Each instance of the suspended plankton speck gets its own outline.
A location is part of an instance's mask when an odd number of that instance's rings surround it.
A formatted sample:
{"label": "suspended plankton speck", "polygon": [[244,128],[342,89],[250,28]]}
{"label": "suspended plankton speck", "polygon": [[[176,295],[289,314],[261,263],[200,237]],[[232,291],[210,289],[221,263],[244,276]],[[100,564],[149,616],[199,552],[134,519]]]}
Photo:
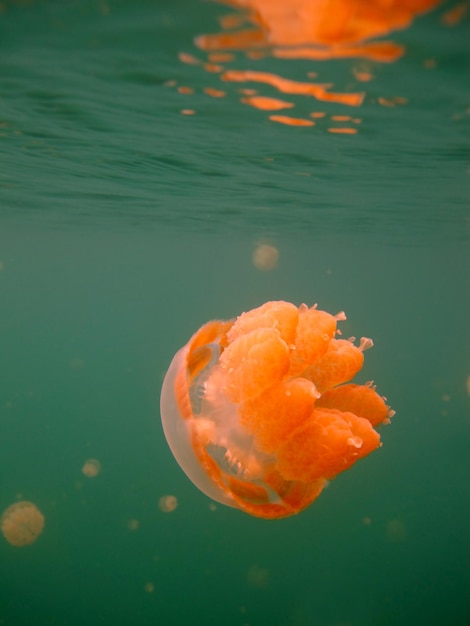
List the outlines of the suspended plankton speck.
{"label": "suspended plankton speck", "polygon": [[269,581],[269,572],[267,568],[263,568],[256,564],[253,564],[249,569],[246,576],[246,581],[249,586],[255,588],[264,588],[268,587]]}
{"label": "suspended plankton speck", "polygon": [[127,521],[127,526],[129,530],[134,531],[138,530],[140,524],[139,520],[135,519],[131,519]]}
{"label": "suspended plankton speck", "polygon": [[163,512],[168,513],[173,512],[177,508],[178,504],[177,498],[172,495],[164,495],[159,499],[158,504],[159,509]]}
{"label": "suspended plankton speck", "polygon": [[407,538],[407,531],[405,525],[402,520],[398,519],[392,519],[387,523],[386,528],[386,535],[389,542],[396,543],[400,543],[404,542]]}

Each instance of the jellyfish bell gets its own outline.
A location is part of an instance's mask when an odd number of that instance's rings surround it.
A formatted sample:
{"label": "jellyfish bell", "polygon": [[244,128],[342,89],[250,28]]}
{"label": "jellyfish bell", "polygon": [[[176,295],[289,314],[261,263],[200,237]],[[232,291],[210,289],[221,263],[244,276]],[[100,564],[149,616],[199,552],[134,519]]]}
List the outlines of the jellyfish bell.
{"label": "jellyfish bell", "polygon": [[[176,353],[163,382],[161,394],[161,413],[163,429],[168,444],[175,458],[185,473],[198,488],[209,497],[226,505],[232,506],[232,502],[213,482],[201,463],[196,450],[193,446],[193,430],[190,425],[191,415],[191,409],[189,405],[185,406],[188,399],[178,392],[178,380],[185,368],[188,357],[188,345]],[[203,424],[199,423],[198,429],[203,428]]]}
{"label": "jellyfish bell", "polygon": [[330,480],[381,445],[379,435],[374,427],[387,421],[392,412],[370,384],[360,385],[347,384],[362,368],[365,350],[373,343],[363,337],[357,347],[352,340],[336,339],[337,323],[345,319],[344,313],[332,315],[317,308],[277,301],[269,302],[232,320],[210,322],[203,326],[175,356],[164,379],[161,396],[161,415],[164,432],[171,450],[183,470],[196,486],[212,499],[255,516],[273,519],[295,514],[312,504]]}
{"label": "jellyfish bell", "polygon": [[33,503],[26,501],[20,501],[9,506],[3,513],[1,517],[1,529],[4,536],[9,543],[16,547],[20,547],[34,543],[43,530],[44,526],[44,516],[37,507]]}
{"label": "jellyfish bell", "polygon": [[277,266],[279,257],[279,250],[273,245],[265,243],[258,243],[253,253],[252,258],[253,264],[259,271],[268,271],[273,270]]}

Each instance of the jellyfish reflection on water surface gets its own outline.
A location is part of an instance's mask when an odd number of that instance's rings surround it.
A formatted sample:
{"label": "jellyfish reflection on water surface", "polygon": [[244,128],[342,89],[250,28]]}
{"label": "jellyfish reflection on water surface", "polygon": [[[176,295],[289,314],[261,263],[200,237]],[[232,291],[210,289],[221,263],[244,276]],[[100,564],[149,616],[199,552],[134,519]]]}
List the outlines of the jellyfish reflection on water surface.
{"label": "jellyfish reflection on water surface", "polygon": [[337,339],[337,322],[345,319],[344,312],[334,316],[315,307],[297,306],[285,301],[272,301],[239,316],[236,320],[207,322],[176,354],[164,379],[161,396],[161,414],[165,436],[178,463],[197,487],[214,500],[261,518],[279,518],[296,514],[311,504],[331,479],[380,446],[380,438],[374,427],[387,421],[393,414],[371,384],[360,385],[348,383],[362,368],[365,350],[374,344],[370,339],[362,338],[358,347],[351,340]]}

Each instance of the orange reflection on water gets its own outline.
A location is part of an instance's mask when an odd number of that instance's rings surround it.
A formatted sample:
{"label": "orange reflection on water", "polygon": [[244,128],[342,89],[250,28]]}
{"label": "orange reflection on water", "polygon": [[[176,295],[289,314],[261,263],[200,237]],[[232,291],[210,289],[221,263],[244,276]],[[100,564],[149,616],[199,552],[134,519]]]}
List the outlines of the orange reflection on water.
{"label": "orange reflection on water", "polygon": [[402,97],[398,97],[390,98],[379,97],[377,101],[380,105],[390,107],[394,107],[398,105],[403,105],[408,103],[407,99]]}
{"label": "orange reflection on water", "polygon": [[[251,24],[251,28],[200,36],[195,43],[204,50],[246,49],[254,47],[271,47],[274,54],[288,53],[294,56],[297,49],[302,56],[309,49],[312,54],[319,53],[313,58],[336,58],[340,56],[371,56],[384,60],[393,60],[403,52],[402,47],[392,42],[365,43],[370,39],[387,35],[394,30],[407,28],[416,16],[437,6],[441,0],[218,0],[220,2],[246,11],[245,20]],[[221,20],[222,29],[237,28],[241,23],[238,15],[236,20]]]}
{"label": "orange reflection on water", "polygon": [[[416,17],[435,8],[442,0],[214,0],[240,12],[219,17],[220,32],[199,35],[194,42],[206,55],[206,59],[200,60],[186,53],[179,54],[183,63],[196,64],[208,72],[219,75],[220,80],[229,83],[258,83],[260,89],[267,86],[283,94],[313,98],[318,101],[356,108],[363,103],[366,95],[362,86],[374,79],[373,64],[394,62],[406,53],[404,46],[392,41],[382,39],[393,31],[408,28]],[[326,60],[351,58],[360,59],[351,69],[352,78],[362,85],[360,89],[349,88],[347,92],[335,90],[333,84],[290,79],[275,73],[250,69],[229,69],[222,64],[235,63],[241,51],[247,59],[257,62],[270,57],[286,60],[300,59],[318,62]],[[269,111],[296,107],[295,103],[276,98],[271,94],[260,94],[257,90],[248,97],[240,97],[241,102],[263,111]],[[312,125],[311,118],[315,116],[313,111],[305,111],[299,116],[268,115],[270,120],[291,125]],[[451,26],[460,21],[469,7],[468,0],[458,4],[443,14],[440,21]],[[332,133],[355,134],[358,128],[353,125],[338,129],[327,129]],[[397,99],[383,97],[376,102],[385,106],[405,104]],[[204,93],[219,98],[215,88],[206,88]],[[308,71],[305,78],[315,78],[317,73]]]}
{"label": "orange reflection on water", "polygon": [[279,115],[270,115],[269,118],[272,121],[292,126],[312,126],[316,123],[311,120],[302,118],[294,118],[289,116]]}
{"label": "orange reflection on water", "polygon": [[313,96],[316,100],[327,102],[335,102],[353,106],[359,106],[362,102],[364,98],[364,93],[334,93],[326,91],[332,85],[296,81],[283,78],[271,73],[251,71],[228,70],[221,75],[221,79],[225,81],[242,82],[258,82],[266,84],[276,88],[279,92],[295,95]]}
{"label": "orange reflection on water", "polygon": [[347,134],[351,135],[353,134],[357,134],[358,130],[356,128],[344,127],[343,128],[337,127],[332,127],[327,129],[329,133],[338,134]]}
{"label": "orange reflection on water", "polygon": [[262,96],[257,96],[253,95],[253,96],[246,97],[241,99],[242,102],[250,105],[261,110],[279,110],[288,108],[292,108],[296,105],[293,103],[274,98]]}
{"label": "orange reflection on water", "polygon": [[208,95],[215,98],[218,98],[225,97],[227,92],[213,88],[208,87],[203,90],[207,95]]}
{"label": "orange reflection on water", "polygon": [[470,8],[470,2],[465,1],[458,4],[447,11],[442,17],[442,21],[445,25],[450,26],[454,26],[461,22],[466,15]]}

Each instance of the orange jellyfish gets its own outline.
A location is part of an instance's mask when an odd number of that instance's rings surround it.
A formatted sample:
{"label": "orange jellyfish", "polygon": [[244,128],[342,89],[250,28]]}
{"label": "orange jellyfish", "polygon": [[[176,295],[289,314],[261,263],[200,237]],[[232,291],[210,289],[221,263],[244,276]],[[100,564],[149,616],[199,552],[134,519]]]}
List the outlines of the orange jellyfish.
{"label": "orange jellyfish", "polygon": [[17,547],[21,547],[35,542],[38,537],[42,532],[44,527],[44,517],[37,507],[33,503],[26,501],[20,501],[9,506],[2,515],[1,520],[1,525],[2,533],[10,544]]}
{"label": "orange jellyfish", "polygon": [[380,437],[374,427],[388,420],[394,414],[370,383],[363,385],[348,383],[361,369],[364,361],[363,351],[374,344],[371,339],[362,338],[358,347],[350,340],[336,338],[338,321],[346,319],[344,313],[332,315],[315,307],[298,306],[284,301],[273,301],[240,315],[236,320],[208,322],[175,355],[164,380],[161,395],[161,417],[166,438],[179,465],[196,486],[212,499],[258,517],[272,519],[294,515],[310,505],[319,495],[328,481],[380,446]]}
{"label": "orange jellyfish", "polygon": [[101,463],[96,459],[87,459],[84,464],[82,468],[82,473],[86,476],[90,478],[94,478],[100,473],[101,469]]}

